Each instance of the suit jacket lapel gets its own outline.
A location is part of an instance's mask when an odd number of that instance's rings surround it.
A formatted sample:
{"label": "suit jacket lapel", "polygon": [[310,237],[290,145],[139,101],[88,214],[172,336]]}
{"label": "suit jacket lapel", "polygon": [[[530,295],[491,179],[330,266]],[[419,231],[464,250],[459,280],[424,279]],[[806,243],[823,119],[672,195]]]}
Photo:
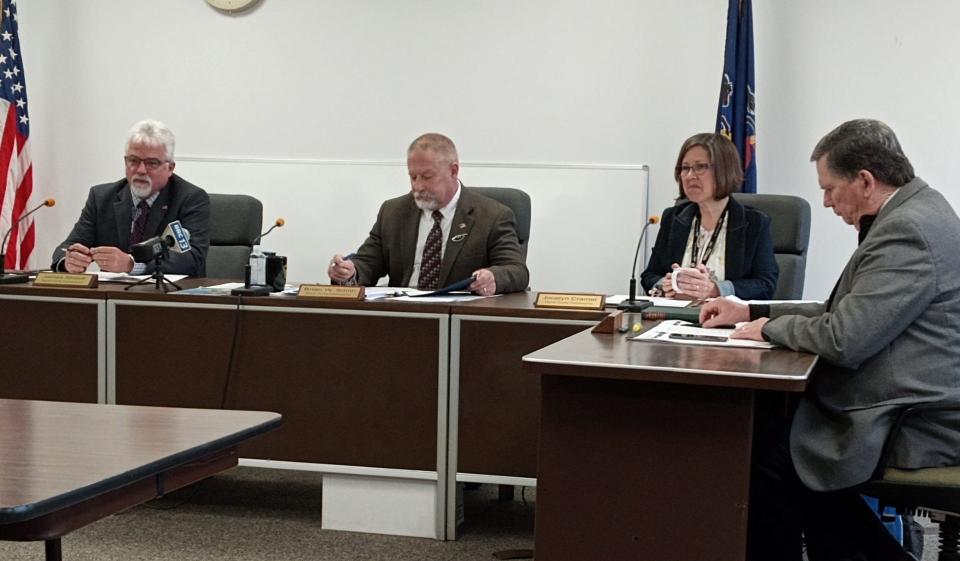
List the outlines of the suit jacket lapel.
{"label": "suit jacket lapel", "polygon": [[473,212],[473,201],[466,190],[462,190],[452,222],[442,259],[438,282],[438,289],[462,279],[449,279],[450,272],[462,248],[467,242],[474,223]]}
{"label": "suit jacket lapel", "polygon": [[149,238],[159,234],[162,230],[163,222],[167,214],[169,203],[173,195],[174,183],[172,175],[168,183],[159,193],[157,198],[151,207],[147,223],[145,229],[145,236]]}
{"label": "suit jacket lapel", "polygon": [[409,203],[404,211],[404,215],[401,221],[402,227],[400,234],[400,240],[401,262],[404,268],[402,274],[401,286],[409,286],[414,264],[419,227],[420,216],[421,212],[414,202],[412,196],[410,196]]}
{"label": "suit jacket lapel", "polygon": [[731,197],[728,202],[725,260],[725,278],[729,279],[741,276],[741,271],[744,266],[745,259],[746,243],[745,239],[746,229],[745,209]]}
{"label": "suit jacket lapel", "polygon": [[668,255],[677,255],[678,263],[684,268],[690,264],[681,262],[686,248],[692,226],[693,220],[698,212],[698,208],[694,203],[686,202],[677,214],[671,226],[671,230],[668,249]]}
{"label": "suit jacket lapel", "polygon": [[117,232],[118,247],[126,252],[129,246],[132,220],[132,196],[130,192],[128,183],[125,182],[117,193],[113,206]]}
{"label": "suit jacket lapel", "polygon": [[860,243],[848,261],[826,304],[828,312],[835,308],[836,301],[849,293],[852,281],[851,277],[853,264],[858,262],[865,247],[870,247],[870,232],[873,232],[878,222],[894,211],[906,201],[928,185],[917,177],[906,184],[898,188],[893,197],[879,212],[865,239]]}

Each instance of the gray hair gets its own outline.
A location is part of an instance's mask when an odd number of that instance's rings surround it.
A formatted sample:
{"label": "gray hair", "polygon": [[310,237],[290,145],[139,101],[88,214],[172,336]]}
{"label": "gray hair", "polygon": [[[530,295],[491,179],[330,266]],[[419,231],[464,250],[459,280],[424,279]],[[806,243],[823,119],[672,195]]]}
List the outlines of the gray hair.
{"label": "gray hair", "polygon": [[132,144],[143,144],[149,146],[163,147],[165,152],[166,159],[171,162],[174,162],[175,140],[175,136],[163,123],[157,120],[145,119],[134,124],[129,131],[126,146],[128,150]]}
{"label": "gray hair", "polygon": [[870,119],[858,119],[845,122],[823,137],[817,144],[813,151],[810,160],[815,162],[826,156],[825,164],[830,172],[845,179],[853,179],[862,170],[867,170],[882,182],[895,187],[899,187],[909,182],[915,177],[912,165],[904,153],[894,132],[889,126],[882,122]]}
{"label": "gray hair", "polygon": [[417,150],[429,150],[440,156],[444,160],[451,163],[459,163],[457,150],[452,140],[446,136],[438,133],[425,133],[411,142],[407,152],[408,156]]}

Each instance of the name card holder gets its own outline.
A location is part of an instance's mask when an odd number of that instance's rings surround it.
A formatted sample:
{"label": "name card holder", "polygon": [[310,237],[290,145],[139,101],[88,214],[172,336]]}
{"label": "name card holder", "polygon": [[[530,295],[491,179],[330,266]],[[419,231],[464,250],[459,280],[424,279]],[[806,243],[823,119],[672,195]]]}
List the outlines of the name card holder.
{"label": "name card holder", "polygon": [[603,310],[605,303],[605,295],[601,294],[587,293],[570,293],[538,292],[534,305],[538,308],[571,309],[586,310]]}
{"label": "name card holder", "polygon": [[296,297],[303,298],[329,300],[348,300],[363,301],[365,298],[365,287],[359,286],[325,285],[317,284],[301,284]]}
{"label": "name card holder", "polygon": [[597,324],[591,331],[592,333],[611,334],[626,331],[623,326],[623,310],[618,310],[611,313]]}
{"label": "name card holder", "polygon": [[56,287],[67,288],[96,288],[98,285],[98,277],[96,274],[74,273],[66,273],[47,271],[43,271],[38,273],[33,283],[36,286]]}

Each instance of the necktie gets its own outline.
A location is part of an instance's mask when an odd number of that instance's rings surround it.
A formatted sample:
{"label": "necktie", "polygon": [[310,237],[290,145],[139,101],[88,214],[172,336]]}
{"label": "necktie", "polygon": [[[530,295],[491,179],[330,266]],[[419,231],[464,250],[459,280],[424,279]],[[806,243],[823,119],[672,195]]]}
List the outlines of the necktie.
{"label": "necktie", "polygon": [[133,223],[130,236],[130,247],[143,241],[145,236],[145,230],[150,208],[149,204],[144,199],[136,206],[139,213]]}
{"label": "necktie", "polygon": [[443,215],[439,210],[435,210],[432,214],[434,224],[427,237],[422,255],[420,272],[418,285],[418,289],[423,290],[433,290],[437,288],[440,268],[442,248],[442,237],[441,222]]}

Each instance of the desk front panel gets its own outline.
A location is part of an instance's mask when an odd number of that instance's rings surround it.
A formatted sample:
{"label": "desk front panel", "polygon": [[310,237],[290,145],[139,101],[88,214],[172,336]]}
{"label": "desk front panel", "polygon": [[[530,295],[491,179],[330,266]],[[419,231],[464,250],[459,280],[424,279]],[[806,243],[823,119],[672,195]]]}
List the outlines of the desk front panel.
{"label": "desk front panel", "polygon": [[535,550],[540,561],[667,559],[681,561],[744,559],[754,390],[567,376],[552,376],[547,366],[542,377],[542,426],[539,463]]}
{"label": "desk front panel", "polygon": [[104,299],[78,298],[74,299],[36,295],[28,289],[19,295],[0,294],[0,353],[3,366],[0,370],[0,398],[86,402],[95,403],[100,400],[104,373]]}
{"label": "desk front panel", "polygon": [[[442,374],[445,388],[446,363],[440,364],[441,353],[446,353],[447,316],[307,308],[232,307],[219,305],[126,303],[116,301],[115,306],[116,344],[116,403],[277,411],[285,417],[282,428],[240,449],[243,457],[310,463],[437,471],[438,396]],[[231,365],[231,340],[238,329]],[[159,341],[162,352],[148,354]]]}
{"label": "desk front panel", "polygon": [[549,323],[532,320],[512,321],[467,316],[459,319],[459,356],[455,358],[459,374],[459,410],[457,431],[457,472],[531,478],[536,478],[537,451],[540,413],[540,379],[523,371],[521,358],[525,355],[588,328],[584,323]]}

